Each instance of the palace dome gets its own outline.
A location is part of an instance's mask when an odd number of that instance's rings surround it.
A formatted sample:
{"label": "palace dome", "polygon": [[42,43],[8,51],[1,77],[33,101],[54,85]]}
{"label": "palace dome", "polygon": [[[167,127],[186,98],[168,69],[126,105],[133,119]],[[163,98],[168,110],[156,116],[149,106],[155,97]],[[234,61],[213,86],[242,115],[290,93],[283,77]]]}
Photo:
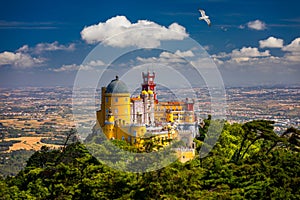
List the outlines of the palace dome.
{"label": "palace dome", "polygon": [[126,85],[123,81],[119,80],[118,76],[116,76],[116,79],[112,80],[108,86],[107,87],[105,93],[129,93],[128,89]]}

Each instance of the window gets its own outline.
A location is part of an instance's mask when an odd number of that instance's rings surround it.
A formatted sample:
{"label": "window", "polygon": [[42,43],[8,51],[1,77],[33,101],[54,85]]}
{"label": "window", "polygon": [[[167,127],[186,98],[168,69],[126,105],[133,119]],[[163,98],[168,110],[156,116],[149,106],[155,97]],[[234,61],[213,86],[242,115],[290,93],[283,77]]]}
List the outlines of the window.
{"label": "window", "polygon": [[105,102],[108,103],[108,97],[105,97]]}
{"label": "window", "polygon": [[127,104],[128,99],[126,96],[125,101]]}
{"label": "window", "polygon": [[134,137],[136,137],[137,133],[137,131],[134,131],[133,134]]}
{"label": "window", "polygon": [[122,136],[122,140],[125,140],[125,138],[126,137]]}
{"label": "window", "polygon": [[115,114],[118,114],[118,109],[116,108],[115,110]]}
{"label": "window", "polygon": [[127,140],[129,141],[127,142],[131,142],[131,137],[129,135]]}
{"label": "window", "polygon": [[118,102],[118,98],[116,96],[115,101],[116,102]]}

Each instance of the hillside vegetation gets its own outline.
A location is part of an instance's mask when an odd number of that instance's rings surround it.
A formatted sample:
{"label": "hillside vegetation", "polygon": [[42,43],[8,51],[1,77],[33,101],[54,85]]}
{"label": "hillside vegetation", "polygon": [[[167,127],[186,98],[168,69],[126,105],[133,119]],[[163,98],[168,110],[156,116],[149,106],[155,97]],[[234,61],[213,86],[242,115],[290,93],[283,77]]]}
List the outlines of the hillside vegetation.
{"label": "hillside vegetation", "polygon": [[[162,169],[145,173],[131,173],[119,171],[108,167],[92,156],[83,144],[77,143],[70,144],[62,150],[52,150],[47,147],[43,147],[29,158],[26,167],[15,176],[0,179],[0,199],[300,199],[300,158],[299,154],[300,140],[300,131],[294,128],[290,128],[280,135],[273,132],[273,122],[260,120],[241,124],[231,124],[226,123],[217,143],[206,157],[200,158],[200,156],[184,164],[177,161]],[[207,133],[208,125],[217,127],[220,122],[207,119],[204,126],[200,131],[200,136],[195,139],[197,150],[208,145],[202,141],[217,137],[217,133]],[[135,150],[120,140],[113,143],[131,151]]]}

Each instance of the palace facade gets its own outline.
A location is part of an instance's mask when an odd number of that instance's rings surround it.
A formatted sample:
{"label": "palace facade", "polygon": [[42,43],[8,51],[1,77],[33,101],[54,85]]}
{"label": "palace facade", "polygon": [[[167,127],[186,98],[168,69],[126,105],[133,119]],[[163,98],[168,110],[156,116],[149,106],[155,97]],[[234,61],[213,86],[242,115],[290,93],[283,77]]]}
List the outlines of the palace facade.
{"label": "palace facade", "polygon": [[97,118],[97,122],[95,129],[101,129],[102,131],[108,139],[115,139],[124,140],[133,145],[141,146],[146,138],[150,138],[164,146],[168,145],[173,140],[178,139],[184,142],[184,145],[176,150],[180,161],[184,162],[194,157],[194,146],[193,139],[197,133],[198,127],[197,121],[194,112],[194,103],[191,99],[186,99],[183,101],[176,101],[160,102],[157,98],[155,79],[155,73],[148,72],[146,73],[142,73],[142,79],[143,81],[140,94],[137,96],[131,97],[128,89],[126,85],[123,81],[119,80],[118,76],[110,82],[106,87],[101,87],[101,109],[96,112]]}

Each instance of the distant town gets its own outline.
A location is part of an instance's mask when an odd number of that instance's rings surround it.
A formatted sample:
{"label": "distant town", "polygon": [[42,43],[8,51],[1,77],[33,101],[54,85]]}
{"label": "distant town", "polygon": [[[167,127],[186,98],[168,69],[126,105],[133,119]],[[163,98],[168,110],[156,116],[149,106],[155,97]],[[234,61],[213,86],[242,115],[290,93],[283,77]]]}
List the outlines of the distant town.
{"label": "distant town", "polygon": [[[276,86],[272,87],[242,87],[226,88],[227,114],[226,118],[229,123],[243,123],[249,121],[262,119],[274,121],[275,132],[280,133],[292,126],[298,128],[299,128],[300,124],[300,87],[291,87]],[[206,94],[206,98],[198,99],[200,116],[205,117],[209,112],[205,109],[205,105],[209,104],[210,97],[207,91]],[[205,91],[199,89],[199,93],[205,94]]]}
{"label": "distant town", "polygon": [[[5,148],[1,150],[11,151],[20,149],[29,150],[36,150],[45,144],[50,145],[61,144],[65,134],[73,128],[76,128],[73,118],[72,107],[72,87],[52,87],[46,88],[28,87],[15,89],[3,88],[0,89],[0,136],[3,141],[13,140],[17,138],[20,142],[12,145],[9,149]],[[275,131],[279,133],[291,126],[299,128],[300,124],[299,114],[300,112],[300,87],[237,87],[235,88],[226,88],[226,99],[227,103],[226,114],[226,120],[230,123],[240,123],[257,119],[265,119],[275,121]],[[212,113],[210,106],[210,96],[207,88],[194,88],[194,90],[201,98],[195,99],[195,110],[198,117],[205,118],[209,115],[213,115],[218,113]],[[94,120],[94,115],[92,119],[88,119],[88,116],[83,111],[80,123],[86,126],[87,129],[91,129],[93,125],[89,123]],[[171,91],[163,90],[158,90],[159,96],[163,98]],[[185,93],[186,89],[177,89],[177,93]],[[99,92],[99,99],[95,104],[95,108],[100,104],[100,94]],[[37,139],[33,139],[29,137],[37,137]],[[84,101],[84,91],[82,95]]]}

